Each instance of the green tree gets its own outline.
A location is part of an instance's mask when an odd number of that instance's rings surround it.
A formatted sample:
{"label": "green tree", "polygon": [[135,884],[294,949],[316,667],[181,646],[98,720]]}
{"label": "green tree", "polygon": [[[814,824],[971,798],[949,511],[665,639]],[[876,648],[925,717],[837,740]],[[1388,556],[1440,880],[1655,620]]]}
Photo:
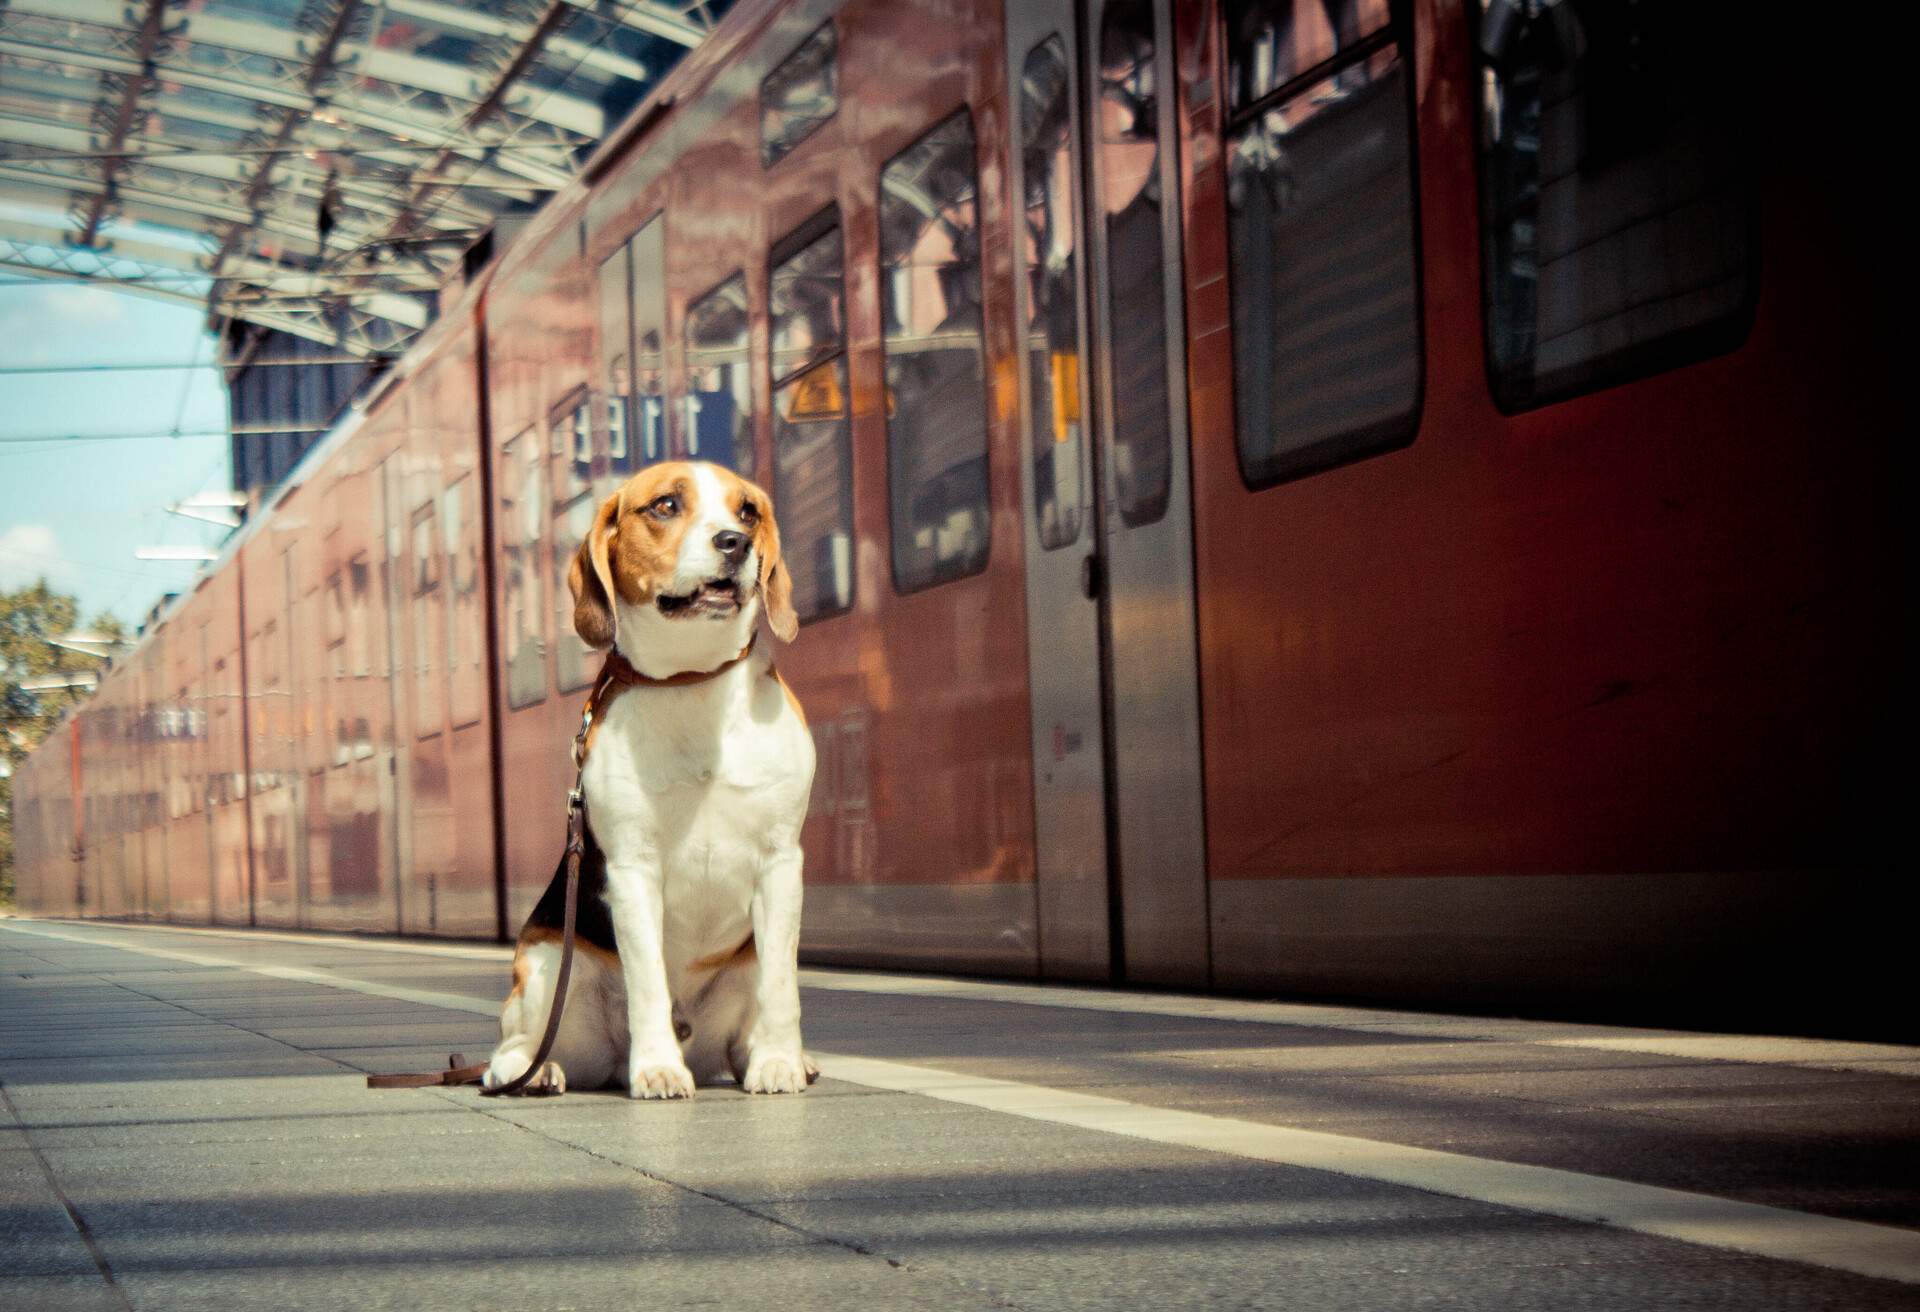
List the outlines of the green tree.
{"label": "green tree", "polygon": [[[90,687],[30,688],[22,685],[101,669],[103,659],[53,645],[73,631],[79,612],[76,598],[53,590],[44,579],[12,592],[0,592],[0,906],[11,906],[14,893],[12,814],[12,776],[15,767],[60,720],[67,710],[85,700],[92,693]],[[120,622],[109,613],[94,618],[90,631],[112,638],[124,636]]]}

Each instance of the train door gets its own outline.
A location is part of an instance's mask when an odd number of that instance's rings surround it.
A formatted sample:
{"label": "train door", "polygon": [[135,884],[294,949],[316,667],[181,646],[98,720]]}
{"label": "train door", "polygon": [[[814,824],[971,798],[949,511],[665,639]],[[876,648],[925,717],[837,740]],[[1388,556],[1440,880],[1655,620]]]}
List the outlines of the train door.
{"label": "train door", "polygon": [[1180,267],[1178,186],[1171,23],[1169,0],[1009,0],[1007,19],[1014,195],[1018,198],[1016,304],[1026,452],[1023,469],[1042,970],[1048,974],[1191,985],[1207,983],[1209,966]]}

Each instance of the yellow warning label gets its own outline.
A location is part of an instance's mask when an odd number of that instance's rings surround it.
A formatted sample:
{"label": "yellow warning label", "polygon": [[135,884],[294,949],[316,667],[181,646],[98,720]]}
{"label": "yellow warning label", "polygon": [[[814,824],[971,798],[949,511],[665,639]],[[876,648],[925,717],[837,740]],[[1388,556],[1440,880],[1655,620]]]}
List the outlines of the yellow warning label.
{"label": "yellow warning label", "polygon": [[[1077,353],[1070,351],[1054,351],[1050,357],[1050,372],[1052,387],[1053,441],[1063,443],[1077,435],[1077,427],[1081,418],[1079,380],[1079,362]],[[1069,424],[1076,426],[1076,431],[1069,431]]]}
{"label": "yellow warning label", "polygon": [[829,361],[813,369],[790,385],[785,398],[785,418],[792,423],[838,418],[844,413],[844,405],[835,362]]}

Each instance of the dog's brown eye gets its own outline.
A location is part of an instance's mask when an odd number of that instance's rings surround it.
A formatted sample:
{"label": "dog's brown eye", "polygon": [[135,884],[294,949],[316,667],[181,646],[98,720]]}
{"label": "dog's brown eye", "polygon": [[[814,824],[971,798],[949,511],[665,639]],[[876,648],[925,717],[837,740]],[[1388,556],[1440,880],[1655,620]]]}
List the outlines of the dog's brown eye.
{"label": "dog's brown eye", "polygon": [[668,494],[657,498],[646,506],[647,513],[662,519],[668,519],[677,516],[681,509],[680,501],[677,495]]}
{"label": "dog's brown eye", "polygon": [[749,526],[755,525],[759,518],[758,508],[751,502],[745,502],[740,508],[738,516],[742,524]]}

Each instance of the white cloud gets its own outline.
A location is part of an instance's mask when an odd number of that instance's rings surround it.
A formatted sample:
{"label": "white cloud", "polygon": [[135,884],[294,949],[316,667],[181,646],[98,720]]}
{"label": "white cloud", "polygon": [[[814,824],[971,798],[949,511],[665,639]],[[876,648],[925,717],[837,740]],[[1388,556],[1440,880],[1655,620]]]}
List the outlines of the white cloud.
{"label": "white cloud", "polygon": [[45,524],[17,524],[0,533],[0,586],[10,587],[29,582],[43,575],[54,575],[61,572],[61,563],[57,559],[57,541],[53,530]]}
{"label": "white cloud", "polygon": [[104,287],[89,285],[63,285],[48,287],[39,298],[44,309],[56,315],[93,324],[105,324],[119,321],[126,316],[125,295]]}

